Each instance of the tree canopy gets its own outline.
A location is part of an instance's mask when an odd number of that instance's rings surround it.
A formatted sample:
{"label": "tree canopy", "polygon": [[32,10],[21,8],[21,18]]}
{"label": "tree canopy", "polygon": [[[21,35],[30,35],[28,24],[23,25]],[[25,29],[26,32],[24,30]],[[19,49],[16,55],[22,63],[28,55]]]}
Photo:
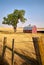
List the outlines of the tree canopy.
{"label": "tree canopy", "polygon": [[6,24],[14,26],[12,27],[17,27],[17,23],[18,23],[20,19],[21,22],[25,22],[26,18],[24,18],[25,12],[25,10],[17,10],[17,9],[13,11],[13,13],[7,15],[7,17],[3,17],[3,22],[1,23]]}

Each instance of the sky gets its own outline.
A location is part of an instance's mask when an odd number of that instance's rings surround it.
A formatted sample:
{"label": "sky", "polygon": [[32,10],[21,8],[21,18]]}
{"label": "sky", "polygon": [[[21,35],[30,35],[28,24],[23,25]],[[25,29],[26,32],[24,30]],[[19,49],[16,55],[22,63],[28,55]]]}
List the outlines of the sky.
{"label": "sky", "polygon": [[[8,25],[4,25],[2,24],[3,18],[4,17],[5,17],[9,14],[13,12],[15,9],[22,10],[22,9],[25,10],[25,18],[27,18],[27,20],[23,25],[20,21],[17,25],[19,27],[28,26],[29,24],[34,25],[36,25],[38,27],[44,27],[44,0],[0,0],[0,26],[4,27],[2,26],[8,27]],[[9,25],[9,27],[10,27],[10,26]]]}

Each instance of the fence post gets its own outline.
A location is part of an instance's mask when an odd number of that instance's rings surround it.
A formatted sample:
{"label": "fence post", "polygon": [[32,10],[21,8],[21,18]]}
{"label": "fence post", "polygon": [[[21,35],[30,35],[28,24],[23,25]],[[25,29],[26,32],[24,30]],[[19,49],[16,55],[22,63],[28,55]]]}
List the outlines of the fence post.
{"label": "fence post", "polygon": [[34,37],[32,38],[33,40],[34,45],[36,56],[37,60],[39,64],[40,65],[42,65],[41,57],[40,52],[39,43],[38,39],[40,39],[38,37]]}
{"label": "fence post", "polygon": [[14,39],[12,39],[12,65],[14,65]]}
{"label": "fence post", "polygon": [[7,38],[5,37],[4,36],[3,47],[2,54],[2,58],[4,58],[4,53],[5,55],[6,46],[5,48]]}
{"label": "fence post", "polygon": [[42,65],[44,65],[44,44],[43,40],[44,40],[42,36],[41,38],[40,36],[39,41],[40,53],[41,57]]}

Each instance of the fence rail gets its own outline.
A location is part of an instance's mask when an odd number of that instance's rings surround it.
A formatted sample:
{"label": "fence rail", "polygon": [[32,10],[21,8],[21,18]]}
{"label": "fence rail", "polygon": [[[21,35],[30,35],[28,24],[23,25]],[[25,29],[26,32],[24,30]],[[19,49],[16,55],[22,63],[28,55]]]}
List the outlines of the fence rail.
{"label": "fence rail", "polygon": [[[32,41],[27,41],[15,42],[16,43],[24,43],[33,42],[36,54],[36,57],[38,61],[39,65],[42,65],[40,52],[39,48],[39,44],[40,40],[38,40],[38,37],[34,37],[33,36]],[[12,39],[12,48],[10,48],[7,46],[6,45],[7,38],[5,37],[4,36],[3,47],[2,57],[3,59],[6,51],[6,48],[10,50],[12,53],[11,61],[11,65],[14,65],[14,53],[18,54],[18,53],[14,51],[14,39]]]}
{"label": "fence rail", "polygon": [[12,50],[12,56],[11,61],[11,65],[14,65],[14,39],[12,39],[12,49],[8,47],[7,45],[6,47],[6,42],[7,38],[5,37],[4,36],[3,48],[2,57],[3,59],[5,54],[6,48],[10,50],[11,51]]}

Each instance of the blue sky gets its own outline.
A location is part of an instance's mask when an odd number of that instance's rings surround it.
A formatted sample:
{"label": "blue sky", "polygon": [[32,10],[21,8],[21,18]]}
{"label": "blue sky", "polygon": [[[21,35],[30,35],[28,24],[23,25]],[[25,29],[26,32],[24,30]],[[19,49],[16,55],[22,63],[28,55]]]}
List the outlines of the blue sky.
{"label": "blue sky", "polygon": [[2,25],[2,21],[4,16],[6,16],[10,13],[11,13],[16,9],[24,9],[25,11],[25,16],[27,19],[27,20],[24,24],[20,23],[22,22],[18,23],[18,26],[26,26],[30,24],[32,25],[36,25],[38,27],[44,27],[44,0],[0,0],[0,26],[5,26],[3,25]]}

